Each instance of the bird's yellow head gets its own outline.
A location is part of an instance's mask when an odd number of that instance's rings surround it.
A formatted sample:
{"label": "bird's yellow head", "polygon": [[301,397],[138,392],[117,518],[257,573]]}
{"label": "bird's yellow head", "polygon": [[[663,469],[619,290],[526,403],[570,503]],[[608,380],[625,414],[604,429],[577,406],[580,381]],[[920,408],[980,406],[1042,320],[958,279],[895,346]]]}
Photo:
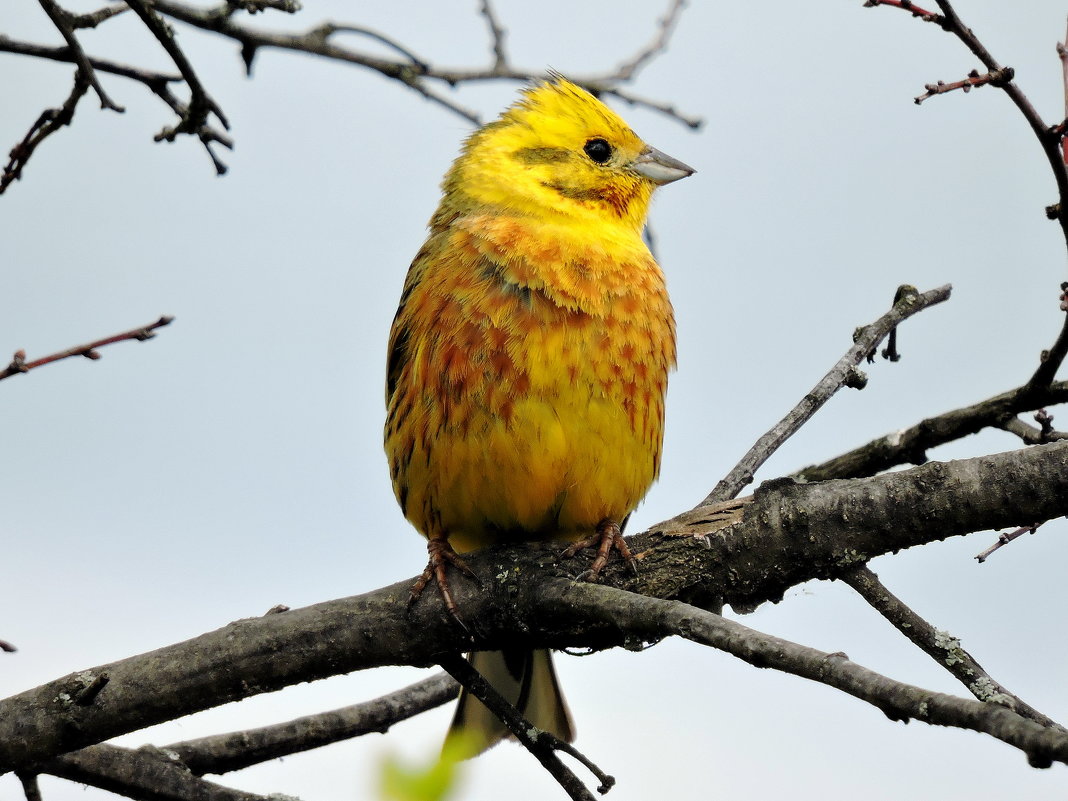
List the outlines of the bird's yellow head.
{"label": "bird's yellow head", "polygon": [[446,197],[432,224],[447,224],[455,215],[473,207],[489,207],[509,213],[598,224],[614,222],[639,232],[644,225],[651,196],[655,187],[693,174],[692,168],[646,145],[615,112],[584,89],[559,76],[526,90],[519,101],[504,111],[500,118],[471,135],[442,185]]}

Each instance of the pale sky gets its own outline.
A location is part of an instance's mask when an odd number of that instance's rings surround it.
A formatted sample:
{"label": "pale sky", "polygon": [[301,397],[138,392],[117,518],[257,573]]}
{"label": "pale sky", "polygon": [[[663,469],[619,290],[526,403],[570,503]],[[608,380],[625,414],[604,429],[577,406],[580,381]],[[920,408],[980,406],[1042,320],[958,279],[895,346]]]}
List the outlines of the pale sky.
{"label": "pale sky", "polygon": [[[425,562],[425,543],[404,520],[392,496],[381,439],[386,338],[404,275],[438,199],[438,184],[469,128],[462,120],[369,71],[294,55],[263,51],[247,81],[233,44],[178,26],[180,40],[234,126],[229,176],[218,178],[195,141],[155,145],[151,137],[173,118],[142,86],[102,76],[125,115],[101,111],[88,95],[70,128],[47,140],[1,202],[0,359],[23,347],[31,358],[173,314],[177,321],[150,343],[119,343],[96,362],[73,360],[1,383],[0,485],[4,578],[0,591],[0,635],[21,650],[0,656],[0,696],[209,631],[282,603],[295,607],[370,590],[418,574]],[[955,286],[952,300],[909,321],[900,333],[901,363],[871,365],[867,390],[842,392],[762,470],[757,480],[777,477],[943,411],[983,399],[1024,382],[1062,325],[1055,298],[1066,271],[1063,239],[1042,208],[1056,199],[1052,178],[1031,132],[1003,94],[989,87],[912,104],[926,82],[958,80],[980,64],[957,40],[898,11],[848,2],[693,3],[667,52],[632,87],[708,121],[697,134],[650,111],[615,106],[650,144],[698,168],[697,175],[659,191],[651,217],[678,317],[680,365],[670,384],[662,477],[631,522],[633,532],[695,505],[759,436],[799,399],[847,349],[853,329],[880,316],[900,283]],[[890,722],[876,709],[838,692],[676,640],[642,652],[556,658],[583,751],[618,778],[613,801],[666,797],[988,801],[1064,798],[1066,767],[1036,772],[1014,748],[972,733]],[[1001,683],[1056,720],[1068,721],[1067,642],[1060,620],[1067,602],[1068,529],[1062,519],[1012,544],[980,567],[972,557],[995,540],[989,531],[877,560],[871,566],[918,613],[954,635]],[[579,74],[610,70],[648,40],[667,2],[497,2],[515,64]],[[907,682],[964,695],[965,691],[844,586],[815,581],[741,619],[747,625],[833,652]],[[384,753],[425,762],[436,753],[452,710],[444,707],[393,729],[222,777],[231,786],[325,801],[370,799]],[[255,24],[303,29],[328,18],[368,26],[397,37],[434,65],[483,65],[490,53],[477,2],[357,4],[311,0],[294,20],[266,13]],[[1051,123],[1063,118],[1063,86],[1054,42],[1066,32],[1064,3],[960,0],[956,7]],[[372,698],[425,675],[414,668],[363,672],[248,700],[118,739],[125,745],[156,744],[267,724]],[[43,109],[66,98],[73,68],[0,53],[0,147],[6,153]],[[462,799],[566,797],[528,754],[508,743],[466,766]],[[89,53],[170,70],[158,46],[132,16],[83,35]],[[61,42],[36,2],[16,0],[0,7],[0,33],[45,44]],[[455,97],[489,118],[514,99],[517,86],[503,83],[461,88]],[[931,453],[949,459],[1018,448],[1015,438],[997,431]],[[109,794],[43,777],[46,801],[99,801]],[[17,781],[0,777],[0,799],[19,797]]]}

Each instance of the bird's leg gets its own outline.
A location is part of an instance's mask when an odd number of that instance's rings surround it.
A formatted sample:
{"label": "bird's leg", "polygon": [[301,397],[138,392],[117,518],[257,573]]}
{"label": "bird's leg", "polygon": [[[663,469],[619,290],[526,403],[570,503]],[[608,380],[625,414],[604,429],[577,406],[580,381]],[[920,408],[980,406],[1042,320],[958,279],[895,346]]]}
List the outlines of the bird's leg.
{"label": "bird's leg", "polygon": [[637,561],[624,540],[619,524],[610,518],[605,518],[598,523],[593,536],[574,543],[562,552],[563,558],[570,558],[576,555],[580,550],[597,546],[597,555],[589,569],[580,577],[595,581],[607,563],[611,551],[614,547],[637,575]]}
{"label": "bird's leg", "polygon": [[429,582],[433,578],[441,593],[447,610],[453,618],[463,625],[455,602],[450,591],[447,575],[447,565],[451,564],[476,581],[477,577],[459,556],[448,542],[448,535],[443,533],[434,533],[428,539],[427,548],[429,556],[427,567],[410,589],[409,607],[418,599]]}

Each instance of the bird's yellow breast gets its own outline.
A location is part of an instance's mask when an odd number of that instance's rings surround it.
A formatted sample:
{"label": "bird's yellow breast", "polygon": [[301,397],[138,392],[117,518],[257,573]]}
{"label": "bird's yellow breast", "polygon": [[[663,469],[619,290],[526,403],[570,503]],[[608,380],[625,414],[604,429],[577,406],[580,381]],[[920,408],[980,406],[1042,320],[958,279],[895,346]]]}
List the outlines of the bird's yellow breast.
{"label": "bird's yellow breast", "polygon": [[386,443],[395,490],[407,517],[425,535],[445,533],[458,552],[517,539],[574,539],[588,535],[603,518],[622,520],[637,504],[659,471],[667,374],[675,358],[674,323],[661,271],[637,236],[585,237],[529,219],[474,214],[432,234],[411,269],[391,336]]}

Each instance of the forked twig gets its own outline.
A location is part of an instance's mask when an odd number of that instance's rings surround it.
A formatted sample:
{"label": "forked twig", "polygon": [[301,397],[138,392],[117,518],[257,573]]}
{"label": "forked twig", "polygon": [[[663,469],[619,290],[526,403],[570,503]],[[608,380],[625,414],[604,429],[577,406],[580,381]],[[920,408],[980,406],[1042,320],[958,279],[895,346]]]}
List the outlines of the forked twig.
{"label": "forked twig", "polygon": [[74,28],[72,17],[68,12],[58,6],[55,0],[39,0],[40,5],[66,41],[73,60],[78,66],[80,75],[91,85],[100,100],[101,108],[123,113],[125,109],[111,100],[100,84],[93,67],[73,32]]}

